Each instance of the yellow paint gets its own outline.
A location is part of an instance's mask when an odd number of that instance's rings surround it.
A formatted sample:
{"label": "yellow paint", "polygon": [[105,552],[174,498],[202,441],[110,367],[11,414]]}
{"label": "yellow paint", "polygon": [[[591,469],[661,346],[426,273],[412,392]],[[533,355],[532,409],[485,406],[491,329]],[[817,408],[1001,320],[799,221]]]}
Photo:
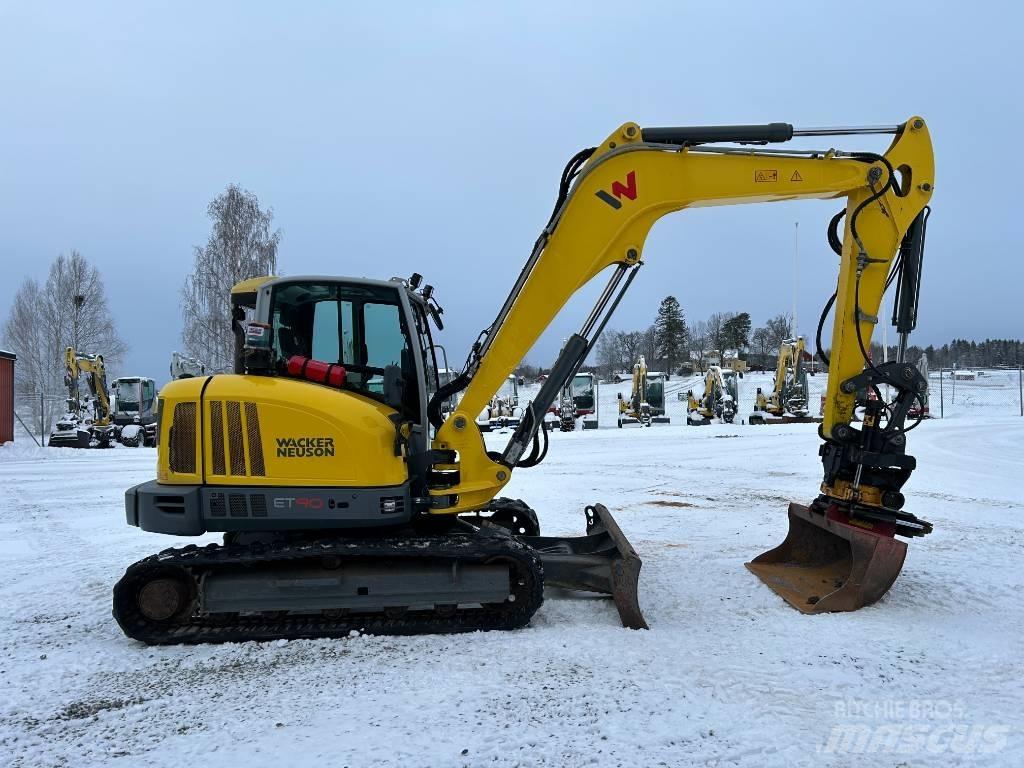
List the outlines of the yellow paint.
{"label": "yellow paint", "polygon": [[[409,478],[403,457],[394,455],[396,429],[387,416],[395,411],[377,401],[349,392],[282,377],[219,375],[212,377],[203,394],[201,446],[207,485],[225,485],[330,487],[335,486],[391,486],[403,483]],[[165,408],[161,423],[160,446],[169,445],[169,433],[175,403],[185,401],[198,402],[203,379],[187,379],[169,383],[160,393]],[[253,446],[245,403],[256,404],[265,475],[253,475]],[[244,460],[242,474],[232,474],[232,445],[226,404],[239,403],[241,430],[235,444]],[[225,474],[215,474],[212,411],[213,402],[219,402]],[[168,450],[159,453],[160,483],[199,483],[198,475],[181,475],[170,472]],[[325,439],[330,441],[333,455],[328,455]],[[197,434],[197,451],[201,440]]]}
{"label": "yellow paint", "polygon": [[[640,259],[647,234],[657,220],[669,213],[687,208],[804,199],[846,198],[848,213],[872,193],[867,181],[871,164],[830,154],[815,158],[750,154],[717,154],[694,151],[627,151],[641,139],[636,124],[628,123],[610,135],[586,165],[541,256],[529,276],[460,403],[436,435],[435,447],[458,450],[462,481],[457,486],[435,492],[439,495],[459,494],[459,503],[444,512],[470,510],[486,504],[507,481],[509,475],[497,475],[504,468],[487,456],[482,437],[473,424],[474,417],[538,339],[571,296],[607,267]],[[908,169],[911,180],[904,198],[890,190],[880,199],[889,215],[881,214],[878,202],[869,206],[859,215],[858,230],[871,258],[883,260],[866,268],[861,283],[861,307],[867,314],[877,314],[884,283],[898,245],[914,218],[929,201],[934,184],[934,162],[930,136],[924,120],[913,117],[885,154],[894,167]],[[839,391],[841,381],[859,373],[864,365],[854,331],[853,301],[856,254],[847,216],[831,348],[832,352],[823,427],[825,433],[852,418],[855,396]],[[626,184],[630,173],[635,174],[636,200],[620,197],[617,210],[597,196],[598,190],[614,194],[614,185]],[[756,182],[756,173],[768,169],[776,171],[777,182]],[[873,325],[861,323],[865,346],[870,344]]]}

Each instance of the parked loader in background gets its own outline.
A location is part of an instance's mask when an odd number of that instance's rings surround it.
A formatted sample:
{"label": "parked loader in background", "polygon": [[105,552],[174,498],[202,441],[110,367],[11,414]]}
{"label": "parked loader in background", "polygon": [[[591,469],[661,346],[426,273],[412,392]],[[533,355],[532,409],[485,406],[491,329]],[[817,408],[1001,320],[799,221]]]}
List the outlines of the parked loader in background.
{"label": "parked loader in background", "polygon": [[[50,434],[48,443],[51,447],[110,448],[116,439],[115,427],[111,419],[111,407],[107,385],[104,361],[101,354],[80,354],[70,346],[65,349],[65,372],[64,383],[68,390],[67,407]],[[84,374],[88,388],[88,395],[83,396],[80,389],[79,378]]]}
{"label": "parked loader in background", "polygon": [[640,357],[633,369],[631,394],[628,400],[624,398],[621,392],[617,394],[618,406],[617,426],[621,428],[625,426],[635,426],[648,427],[654,424],[667,424],[671,421],[665,414],[664,380],[661,375],[649,375],[644,355]]}
{"label": "parked loader in background", "polygon": [[195,357],[190,357],[175,351],[172,354],[170,366],[170,375],[172,380],[176,380],[203,376],[206,372],[206,368],[204,364]]}
{"label": "parked loader in background", "polygon": [[[126,491],[126,520],[144,530],[184,537],[225,531],[225,544],[167,549],[131,565],[114,588],[113,614],[125,633],[147,643],[223,642],[378,633],[453,632],[524,627],[542,603],[544,585],[610,593],[627,627],[646,627],[635,593],[641,562],[604,505],[586,506],[587,536],[572,538],[539,536],[536,515],[524,502],[496,497],[517,469],[540,465],[549,447],[543,417],[588,354],[641,266],[643,244],[653,223],[670,212],[694,206],[844,198],[847,223],[840,239],[836,215],[828,235],[840,258],[831,346],[819,494],[811,505],[790,504],[787,541],[748,564],[763,582],[801,611],[853,610],[882,596],[900,571],[907,546],[893,537],[927,534],[932,526],[905,511],[901,489],[916,464],[906,452],[905,413],[925,385],[916,367],[900,361],[865,367],[865,357],[887,281],[900,282],[897,329],[904,341],[916,322],[917,288],[934,167],[929,131],[917,116],[897,126],[795,130],[790,124],[648,128],[627,122],[596,147],[576,153],[563,172],[554,210],[497,316],[474,343],[459,377],[441,388],[429,320],[441,329],[441,309],[417,274],[407,281],[333,277],[254,278],[233,288],[236,373],[173,381],[163,388],[156,478]],[[475,418],[577,290],[609,267],[612,274],[579,332],[572,336],[502,451],[487,448]],[[708,144],[785,142],[794,136],[833,136],[866,133],[892,134],[887,154],[830,150],[768,152]],[[850,425],[858,383],[891,386],[892,402],[869,401],[863,428]],[[464,396],[445,419],[441,403],[461,389]]]}
{"label": "parked loader in background", "polygon": [[110,402],[114,427],[117,440],[124,445],[130,447],[152,447],[156,446],[157,416],[157,406],[156,385],[154,379],[143,377],[120,377],[112,382]]}
{"label": "parked loader in background", "polygon": [[766,396],[759,386],[756,390],[754,411],[749,418],[749,424],[782,423],[802,423],[819,421],[810,415],[810,406],[807,368],[804,363],[805,342],[803,336],[793,340],[786,340],[780,346],[772,393]]}

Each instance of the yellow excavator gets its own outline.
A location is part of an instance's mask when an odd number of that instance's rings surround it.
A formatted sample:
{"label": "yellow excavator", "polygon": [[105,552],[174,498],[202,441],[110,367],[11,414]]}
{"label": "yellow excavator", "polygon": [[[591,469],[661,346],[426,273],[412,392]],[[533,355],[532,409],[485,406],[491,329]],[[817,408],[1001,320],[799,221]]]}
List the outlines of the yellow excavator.
{"label": "yellow excavator", "polygon": [[670,424],[670,419],[665,412],[664,382],[661,376],[653,376],[649,374],[644,356],[641,356],[633,368],[631,393],[628,399],[624,398],[621,393],[617,394],[618,408],[617,425],[620,429],[625,426],[649,427],[653,424]]}
{"label": "yellow excavator", "polygon": [[711,365],[705,376],[705,386],[702,395],[698,398],[691,389],[687,393],[687,424],[697,426],[710,424],[713,419],[718,419],[725,423],[733,423],[737,410],[739,397],[738,374],[731,370],[723,370],[719,365]]}
{"label": "yellow excavator", "polygon": [[[111,405],[107,386],[104,360],[101,354],[86,354],[77,352],[72,346],[65,349],[65,385],[68,389],[67,410],[57,422],[49,437],[50,447],[107,448],[116,442],[116,429],[111,417]],[[84,374],[90,393],[84,398],[80,390],[79,381]]]}
{"label": "yellow excavator", "polygon": [[808,373],[804,363],[806,345],[803,336],[781,342],[772,392],[768,395],[764,394],[761,387],[757,388],[754,411],[749,418],[749,423],[753,425],[772,423],[802,423],[818,421],[810,415]]}
{"label": "yellow excavator", "polygon": [[[545,585],[611,594],[625,627],[646,627],[636,594],[640,560],[606,508],[596,502],[585,508],[587,534],[577,537],[540,536],[535,512],[522,501],[498,497],[517,469],[537,466],[548,452],[544,415],[588,353],[641,266],[645,237],[659,217],[690,207],[822,198],[843,200],[844,209],[829,223],[829,240],[842,257],[836,291],[821,318],[835,305],[822,440],[823,482],[811,505],[790,504],[787,540],[748,565],[767,585],[803,612],[851,610],[879,599],[898,575],[907,546],[894,536],[923,535],[931,526],[904,510],[902,487],[916,464],[906,450],[906,412],[926,386],[915,367],[901,360],[874,365],[866,354],[886,284],[899,280],[898,332],[905,338],[916,322],[917,284],[935,165],[925,120],[915,116],[903,124],[862,128],[795,129],[789,124],[647,128],[626,122],[596,147],[576,153],[563,172],[554,210],[496,317],[473,344],[460,375],[440,386],[431,323],[441,330],[442,309],[419,275],[387,281],[321,276],[252,279],[234,287],[235,373],[175,380],[162,389],[157,478],[126,491],[126,521],[147,531],[183,536],[224,531],[224,544],[168,549],[130,565],[113,590],[113,614],[125,633],[147,643],[189,643],[348,635],[352,630],[379,633],[451,632],[525,627],[541,604]],[[606,268],[610,273],[593,309],[565,345],[554,367],[501,450],[488,449],[474,420],[572,295]],[[885,154],[831,149],[766,148],[797,138],[863,135],[888,134],[893,140]],[[893,400],[871,400],[859,428],[851,424],[858,388],[886,384]],[[445,417],[441,405],[459,390],[464,395]]]}

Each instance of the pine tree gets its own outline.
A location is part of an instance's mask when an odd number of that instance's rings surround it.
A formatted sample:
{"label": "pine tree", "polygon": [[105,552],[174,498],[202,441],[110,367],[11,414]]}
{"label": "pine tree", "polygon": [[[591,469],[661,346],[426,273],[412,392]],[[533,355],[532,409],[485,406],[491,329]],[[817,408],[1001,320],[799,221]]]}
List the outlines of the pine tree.
{"label": "pine tree", "polygon": [[739,354],[750,344],[751,320],[749,313],[744,312],[735,315],[727,320],[724,324],[723,329],[723,333],[726,344],[730,347],[736,349]]}
{"label": "pine tree", "polygon": [[674,365],[681,361],[687,348],[688,336],[688,331],[683,311],[677,299],[673,296],[667,296],[660,304],[654,325],[655,345],[659,358],[665,360],[667,371],[671,373],[674,369]]}

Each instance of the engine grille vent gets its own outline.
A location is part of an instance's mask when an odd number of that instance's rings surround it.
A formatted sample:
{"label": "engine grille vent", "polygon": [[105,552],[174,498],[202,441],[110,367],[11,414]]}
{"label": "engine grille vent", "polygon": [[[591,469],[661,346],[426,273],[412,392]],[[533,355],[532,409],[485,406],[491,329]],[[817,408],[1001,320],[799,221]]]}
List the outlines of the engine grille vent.
{"label": "engine grille vent", "polygon": [[258,410],[256,403],[250,402],[210,400],[209,406],[211,453],[212,465],[210,474],[220,476],[265,476],[266,472]]}
{"label": "engine grille vent", "polygon": [[250,494],[249,498],[252,517],[267,517],[267,512],[266,497],[261,494]]}
{"label": "engine grille vent", "polygon": [[248,512],[246,495],[238,493],[232,493],[228,495],[229,503],[230,517],[248,517]]}
{"label": "engine grille vent", "polygon": [[252,402],[245,402],[245,416],[250,462],[250,473],[254,476],[265,476],[265,468],[263,454],[263,447],[256,404]]}
{"label": "engine grille vent", "polygon": [[215,492],[210,495],[210,516],[219,518],[230,517],[236,518],[259,517],[267,517],[267,500],[265,495],[261,493],[250,493],[252,494]]}
{"label": "engine grille vent", "polygon": [[211,517],[226,517],[227,513],[225,498],[225,494],[217,492],[212,494],[210,499],[211,507]]}
{"label": "engine grille vent", "polygon": [[226,475],[222,409],[222,403],[218,401],[210,401],[211,436],[212,460],[212,474],[217,475]]}
{"label": "engine grille vent", "polygon": [[171,472],[186,474],[196,474],[196,424],[197,408],[195,402],[180,402],[175,405],[169,438],[169,467]]}
{"label": "engine grille vent", "polygon": [[228,442],[230,453],[230,460],[231,474],[237,476],[246,474],[246,465],[243,445],[244,441],[242,432],[240,403],[236,401],[228,401],[226,405],[228,425]]}

